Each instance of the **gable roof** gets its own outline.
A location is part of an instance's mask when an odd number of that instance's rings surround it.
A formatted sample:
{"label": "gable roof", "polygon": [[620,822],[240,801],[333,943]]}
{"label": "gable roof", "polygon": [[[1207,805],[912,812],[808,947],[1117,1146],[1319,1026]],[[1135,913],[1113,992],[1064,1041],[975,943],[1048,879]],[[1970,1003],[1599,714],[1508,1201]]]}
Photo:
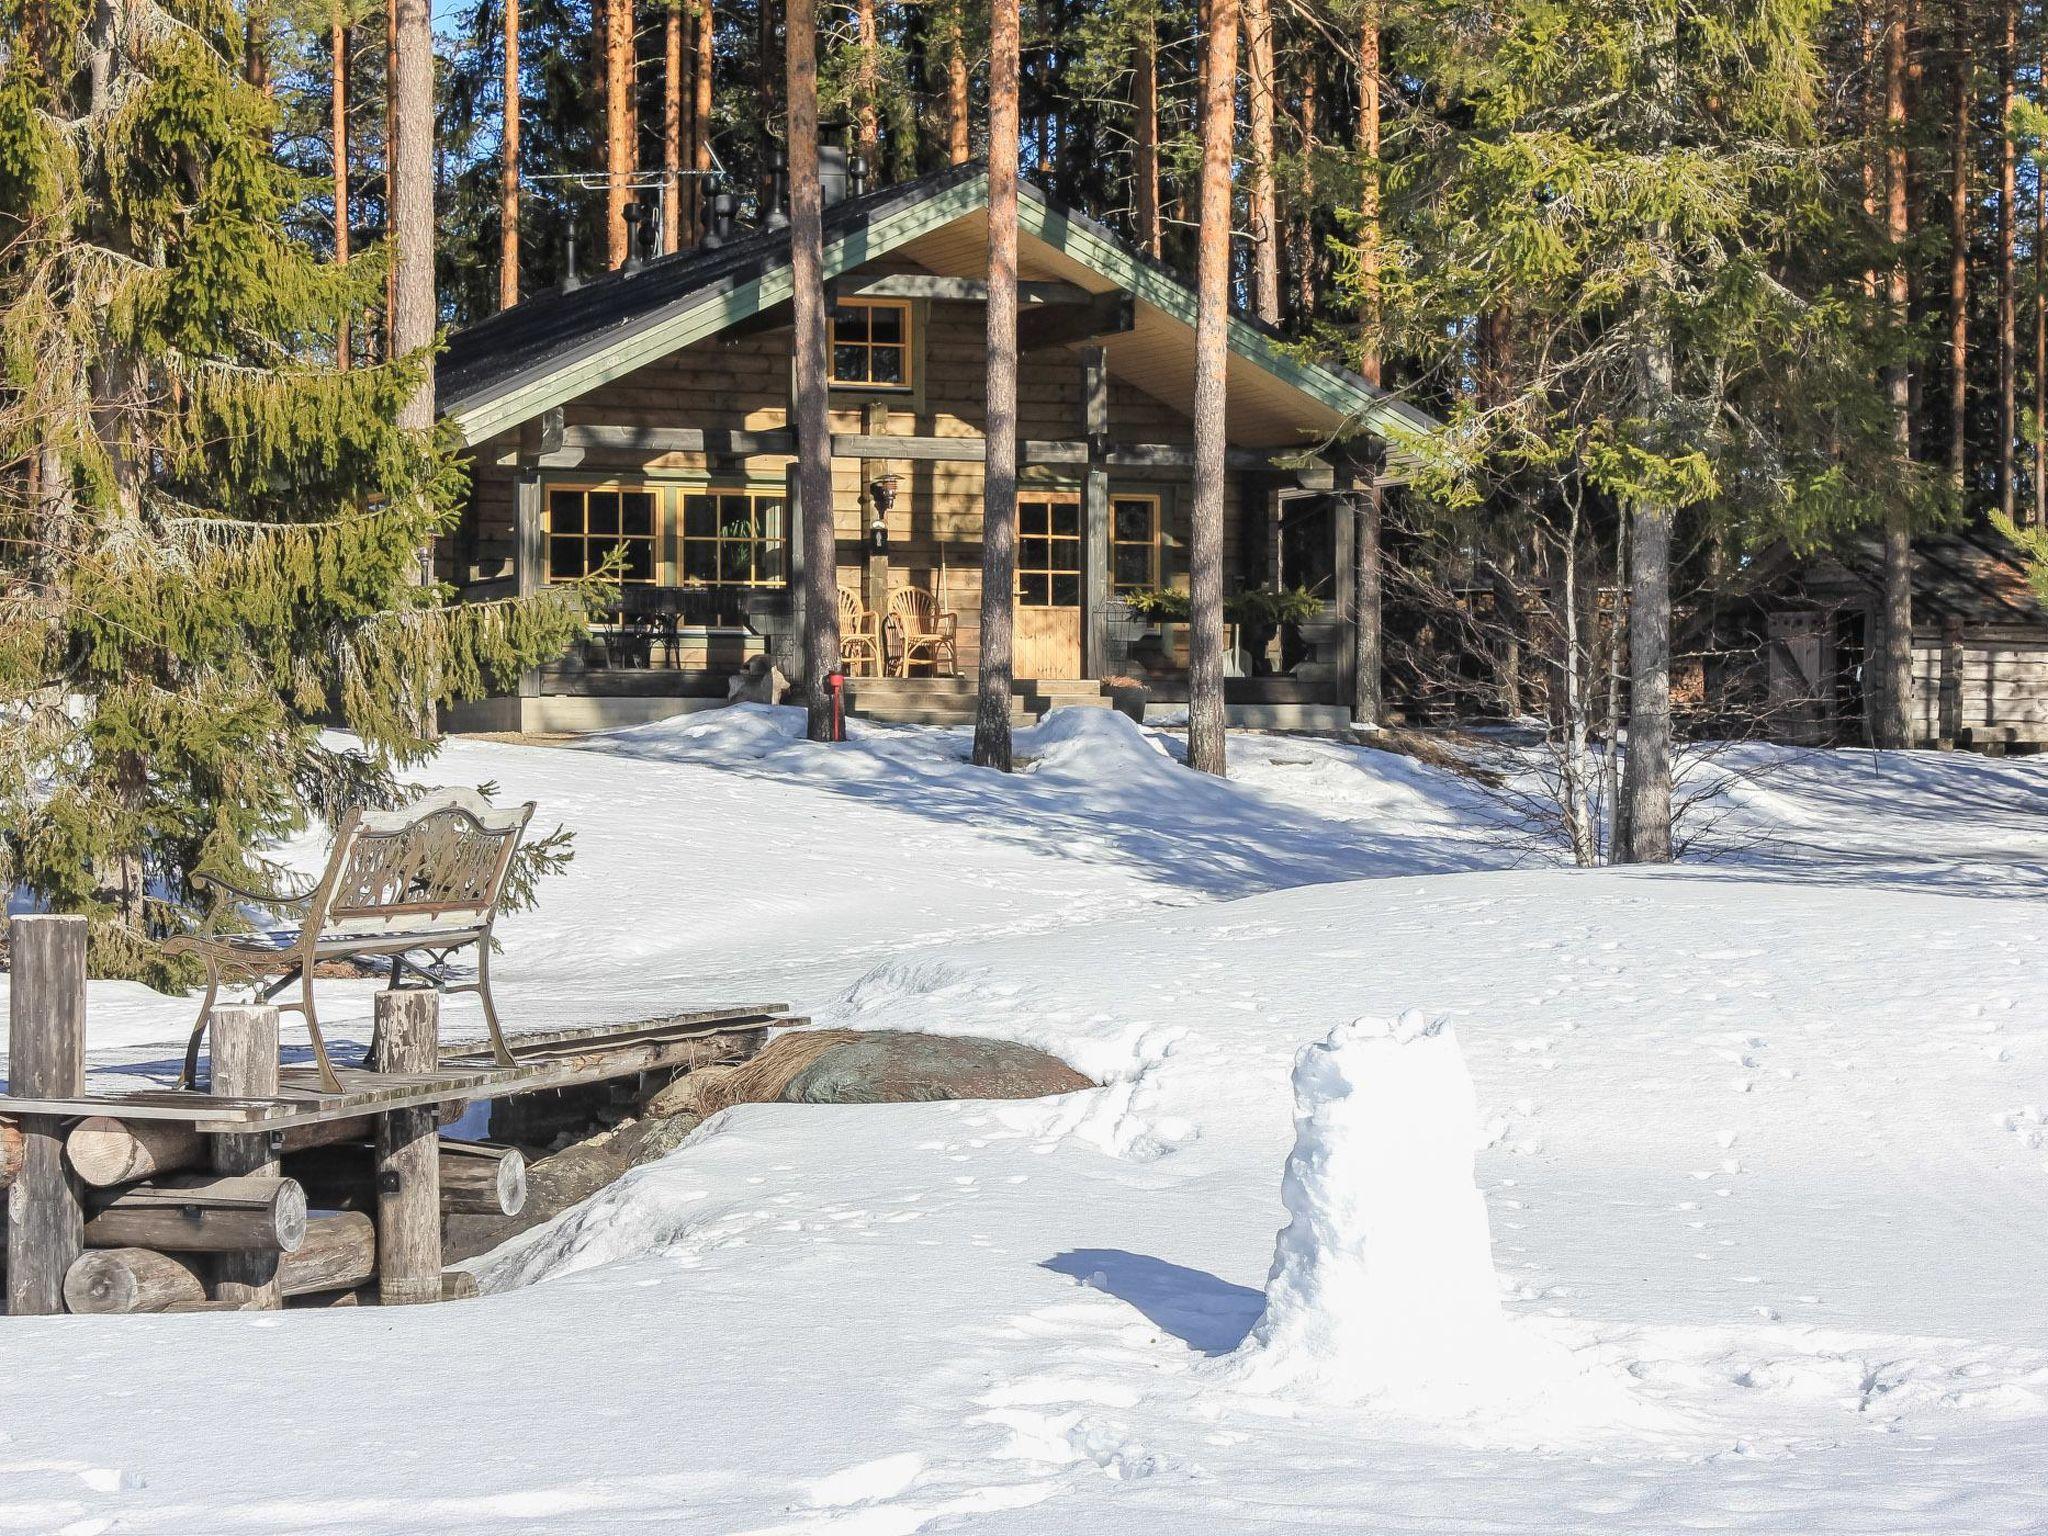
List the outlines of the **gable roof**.
{"label": "gable roof", "polygon": [[[1954,617],[1970,625],[2048,625],[2048,606],[2034,588],[2023,552],[1992,526],[1979,526],[1914,537],[1913,544],[1913,594],[1915,618],[1920,622]],[[1800,595],[1821,602],[1833,590],[1849,584],[1874,597],[1884,590],[1884,558],[1881,540],[1872,533],[1857,533],[1838,542],[1825,553],[1793,565],[1790,588]]]}
{"label": "gable roof", "polygon": [[[657,258],[632,273],[607,273],[572,291],[550,290],[453,334],[436,370],[439,408],[473,444],[788,300],[792,291],[789,232],[757,230],[718,248]],[[1104,226],[1056,203],[1027,181],[1018,195],[1022,275],[1065,278],[1100,292],[1123,288],[1136,299],[1137,330],[1110,342],[1109,370],[1167,398],[1191,392],[1195,292],[1162,264],[1142,255]],[[1344,369],[1295,357],[1278,334],[1241,316],[1229,323],[1231,416],[1281,447],[1304,446],[1358,423],[1395,453],[1436,425],[1427,415]],[[825,211],[825,273],[828,279],[895,251],[936,270],[985,264],[986,168],[967,164],[845,201]]]}

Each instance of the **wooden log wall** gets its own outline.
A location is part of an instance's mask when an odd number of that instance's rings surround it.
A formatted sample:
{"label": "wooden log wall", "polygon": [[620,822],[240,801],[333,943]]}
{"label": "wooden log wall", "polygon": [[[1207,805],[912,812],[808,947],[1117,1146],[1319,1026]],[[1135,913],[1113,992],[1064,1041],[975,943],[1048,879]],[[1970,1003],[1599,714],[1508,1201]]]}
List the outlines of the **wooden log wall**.
{"label": "wooden log wall", "polygon": [[[840,584],[860,590],[865,569],[866,485],[891,472],[901,477],[897,501],[887,518],[889,582],[932,590],[959,616],[961,672],[971,675],[978,660],[982,467],[978,454],[959,460],[891,459],[879,443],[872,458],[837,456],[832,463]],[[779,433],[789,425],[791,332],[786,326],[713,338],[662,358],[565,405],[568,427],[697,428],[708,432]],[[832,389],[830,420],[833,433],[887,435],[950,438],[977,446],[986,425],[985,311],[980,303],[933,299],[912,306],[912,390]],[[770,491],[785,483],[787,454],[657,453],[592,449],[574,469],[547,470],[546,481],[579,484],[703,481]],[[1024,439],[1075,440],[1086,431],[1086,380],[1081,356],[1062,346],[1023,354],[1018,383],[1019,435]],[[521,450],[516,430],[477,447],[471,499],[459,543],[464,564],[510,562],[516,551],[516,466],[502,461]],[[1190,470],[1184,464],[1112,469],[1110,493],[1157,495],[1161,514],[1161,582],[1168,585],[1185,577]],[[1124,378],[1108,380],[1107,419],[1112,441],[1191,445],[1192,424],[1182,412]],[[1248,507],[1238,475],[1226,480],[1224,548],[1233,570],[1242,563],[1245,515],[1263,516],[1264,507]],[[1084,465],[1028,468],[1021,490],[1081,492]],[[860,275],[919,270],[905,260],[869,264]]]}

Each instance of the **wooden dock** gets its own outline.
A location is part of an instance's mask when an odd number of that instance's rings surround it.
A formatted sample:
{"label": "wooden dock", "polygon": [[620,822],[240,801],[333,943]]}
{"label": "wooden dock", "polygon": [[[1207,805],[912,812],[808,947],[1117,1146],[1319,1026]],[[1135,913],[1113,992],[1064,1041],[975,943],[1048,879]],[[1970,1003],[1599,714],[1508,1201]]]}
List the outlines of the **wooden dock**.
{"label": "wooden dock", "polygon": [[280,1067],[275,1007],[216,1008],[211,1025],[211,1072],[207,1090],[117,1086],[133,1078],[88,1077],[85,1064],[85,920],[29,916],[12,921],[9,1092],[0,1095],[0,1186],[7,1193],[7,1313],[212,1311],[314,1304],[417,1303],[475,1294],[471,1276],[442,1272],[442,1219],[454,1214],[516,1214],[526,1195],[521,1143],[540,1145],[546,1138],[514,1133],[501,1146],[450,1140],[440,1134],[472,1103],[513,1100],[507,1122],[561,1111],[560,1091],[616,1084],[631,1098],[652,1090],[641,1079],[744,1059],[760,1049],[770,1026],[801,1024],[775,1003],[677,1013],[635,1022],[512,1037],[509,1067],[482,1045],[440,1050],[437,993],[415,988],[377,993],[373,1060],[338,1070],[339,1092],[323,1088],[315,1067]]}
{"label": "wooden dock", "polygon": [[88,1116],[181,1122],[207,1135],[277,1130],[453,1101],[474,1102],[595,1083],[632,1074],[697,1066],[731,1048],[730,1036],[803,1022],[787,1016],[786,1003],[666,1015],[631,1024],[510,1037],[515,1066],[497,1066],[486,1049],[442,1056],[435,1070],[416,1073],[380,1072],[361,1067],[337,1066],[343,1092],[324,1092],[312,1067],[282,1069],[277,1094],[255,1097],[163,1088],[92,1091],[63,1096],[0,1094],[0,1115],[70,1118]]}

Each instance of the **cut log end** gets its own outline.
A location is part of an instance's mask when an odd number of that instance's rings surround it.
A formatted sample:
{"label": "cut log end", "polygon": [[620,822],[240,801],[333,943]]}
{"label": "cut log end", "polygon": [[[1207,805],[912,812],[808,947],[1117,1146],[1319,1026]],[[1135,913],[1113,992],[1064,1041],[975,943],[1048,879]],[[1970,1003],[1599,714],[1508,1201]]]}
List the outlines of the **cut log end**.
{"label": "cut log end", "polygon": [[194,1266],[171,1255],[143,1248],[126,1247],[87,1251],[71,1265],[64,1280],[64,1295],[68,1311],[79,1314],[118,1314],[159,1312],[207,1300],[204,1283]]}

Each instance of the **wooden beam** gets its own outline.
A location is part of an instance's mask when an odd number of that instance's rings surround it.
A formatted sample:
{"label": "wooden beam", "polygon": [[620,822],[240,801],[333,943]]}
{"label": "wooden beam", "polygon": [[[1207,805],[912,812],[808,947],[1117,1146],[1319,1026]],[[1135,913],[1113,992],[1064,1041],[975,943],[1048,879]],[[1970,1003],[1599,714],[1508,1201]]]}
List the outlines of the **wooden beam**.
{"label": "wooden beam", "polygon": [[1097,337],[1130,333],[1135,327],[1135,302],[1128,293],[1115,292],[1097,296],[1085,305],[1044,307],[1020,313],[1017,324],[1018,344],[1021,351],[1037,351]]}
{"label": "wooden beam", "polygon": [[[9,1091],[16,1095],[70,1096],[84,1091],[87,921],[84,917],[32,915],[13,918],[9,931],[11,969]],[[79,1182],[64,1161],[62,1121],[45,1115],[24,1115],[19,1123],[22,1138],[20,1170],[8,1191],[7,1299],[10,1316],[51,1315],[65,1311],[64,1281],[83,1248],[83,1207]]]}
{"label": "wooden beam", "polygon": [[79,1314],[122,1314],[163,1312],[174,1306],[207,1300],[204,1283],[197,1262],[138,1246],[109,1249],[89,1250],[76,1259],[66,1276],[64,1291],[69,1311]]}

